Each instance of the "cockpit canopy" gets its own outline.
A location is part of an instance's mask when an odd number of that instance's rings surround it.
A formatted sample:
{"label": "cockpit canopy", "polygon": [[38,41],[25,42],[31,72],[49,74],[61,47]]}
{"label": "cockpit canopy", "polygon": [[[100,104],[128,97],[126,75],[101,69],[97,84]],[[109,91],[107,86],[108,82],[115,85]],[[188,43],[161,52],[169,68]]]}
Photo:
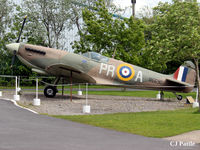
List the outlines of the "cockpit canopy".
{"label": "cockpit canopy", "polygon": [[98,53],[94,52],[89,52],[82,54],[82,55],[91,59],[99,62],[106,63],[109,61],[109,58]]}

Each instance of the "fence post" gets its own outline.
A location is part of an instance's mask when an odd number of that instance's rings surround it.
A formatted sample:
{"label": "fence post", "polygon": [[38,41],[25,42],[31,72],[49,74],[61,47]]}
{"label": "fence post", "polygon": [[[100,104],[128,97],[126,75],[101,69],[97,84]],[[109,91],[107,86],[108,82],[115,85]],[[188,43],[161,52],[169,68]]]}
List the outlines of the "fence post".
{"label": "fence post", "polygon": [[33,101],[33,105],[36,106],[40,106],[41,102],[40,103],[40,99],[38,99],[38,78],[36,78],[36,97]]}
{"label": "fence post", "polygon": [[80,83],[79,85],[78,94],[80,96],[82,96],[82,92],[80,87]]}
{"label": "fence post", "polygon": [[83,106],[83,113],[90,113],[91,112],[91,108],[89,104],[88,106],[88,83],[86,83],[86,105]]}
{"label": "fence post", "polygon": [[15,92],[14,99],[15,101],[19,101],[20,99],[20,95],[18,95],[18,80],[16,75],[15,77]]}
{"label": "fence post", "polygon": [[18,92],[21,91],[20,84],[20,75],[18,78],[18,86],[17,90]]}
{"label": "fence post", "polygon": [[196,100],[193,104],[193,108],[199,107],[198,96],[198,92],[199,90],[197,86],[196,95]]}

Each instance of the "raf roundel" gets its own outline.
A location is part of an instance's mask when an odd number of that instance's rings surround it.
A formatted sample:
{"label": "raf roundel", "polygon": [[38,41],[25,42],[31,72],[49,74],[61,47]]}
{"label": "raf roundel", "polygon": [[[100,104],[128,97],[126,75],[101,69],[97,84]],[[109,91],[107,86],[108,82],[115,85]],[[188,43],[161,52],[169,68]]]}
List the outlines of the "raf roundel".
{"label": "raf roundel", "polygon": [[118,66],[117,71],[117,75],[119,79],[123,81],[128,81],[130,80],[134,77],[135,73],[135,72],[132,66],[128,64],[122,64]]}

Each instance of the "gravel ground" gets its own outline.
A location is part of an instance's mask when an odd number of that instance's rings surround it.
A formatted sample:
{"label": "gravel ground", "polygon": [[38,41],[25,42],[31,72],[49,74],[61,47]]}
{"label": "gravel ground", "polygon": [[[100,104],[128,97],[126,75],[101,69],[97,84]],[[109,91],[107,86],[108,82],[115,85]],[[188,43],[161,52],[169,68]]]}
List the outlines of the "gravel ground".
{"label": "gravel ground", "polygon": [[[162,110],[173,110],[175,109],[184,108],[184,105],[185,101],[180,102],[175,99],[173,99],[161,101],[151,98],[141,98],[122,96],[105,96],[89,95],[88,98],[88,103],[91,107],[91,114],[103,114],[108,113],[131,112],[153,111]],[[82,115],[83,106],[86,104],[85,95],[81,96],[73,95],[73,101],[71,102],[69,96],[66,96],[58,95],[54,98],[47,98],[42,94],[44,93],[39,93],[39,97],[41,100],[41,106],[33,106],[33,100],[35,96],[34,92],[27,92],[22,94],[19,103],[20,104],[33,110],[39,113],[47,114],[52,115]],[[3,91],[3,97],[13,99],[13,96],[14,92],[7,92]]]}

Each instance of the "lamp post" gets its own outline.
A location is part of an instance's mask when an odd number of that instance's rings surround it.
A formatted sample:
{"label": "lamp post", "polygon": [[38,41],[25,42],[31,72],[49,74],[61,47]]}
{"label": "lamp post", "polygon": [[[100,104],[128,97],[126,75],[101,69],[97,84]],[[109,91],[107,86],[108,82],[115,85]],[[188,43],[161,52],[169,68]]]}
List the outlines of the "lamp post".
{"label": "lamp post", "polygon": [[132,15],[134,18],[135,14],[135,8],[136,0],[131,0],[132,6]]}

